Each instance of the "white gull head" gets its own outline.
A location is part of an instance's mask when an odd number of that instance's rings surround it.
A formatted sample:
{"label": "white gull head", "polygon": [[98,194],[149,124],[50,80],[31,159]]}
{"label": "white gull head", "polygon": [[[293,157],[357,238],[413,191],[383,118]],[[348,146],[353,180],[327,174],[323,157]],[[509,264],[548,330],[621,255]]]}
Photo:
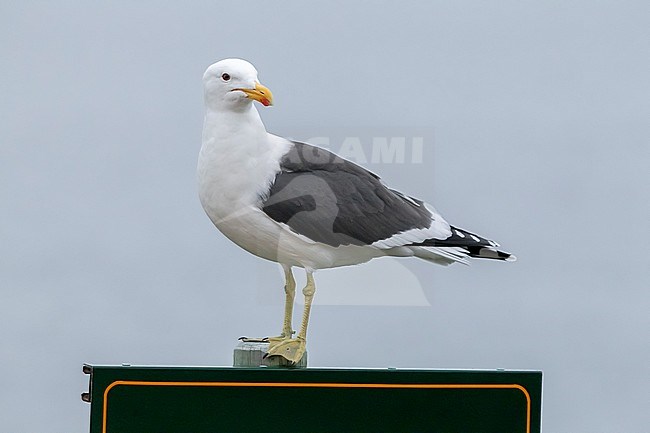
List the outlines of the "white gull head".
{"label": "white gull head", "polygon": [[231,58],[219,61],[208,67],[203,76],[204,96],[206,107],[211,110],[218,111],[247,111],[254,100],[266,106],[271,105],[273,98],[269,89],[259,83],[257,71],[253,65],[242,59]]}

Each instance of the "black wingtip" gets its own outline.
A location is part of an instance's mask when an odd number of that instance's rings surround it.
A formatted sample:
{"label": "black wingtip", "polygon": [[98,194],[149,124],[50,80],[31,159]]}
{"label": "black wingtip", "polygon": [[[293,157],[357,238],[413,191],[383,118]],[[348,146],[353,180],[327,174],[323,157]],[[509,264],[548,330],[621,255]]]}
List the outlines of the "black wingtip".
{"label": "black wingtip", "polygon": [[412,245],[448,248],[458,248],[465,251],[467,255],[473,258],[478,258],[508,261],[513,262],[517,260],[516,256],[506,252],[497,249],[499,244],[493,241],[463,229],[451,226],[451,236],[445,239],[428,239],[420,243]]}

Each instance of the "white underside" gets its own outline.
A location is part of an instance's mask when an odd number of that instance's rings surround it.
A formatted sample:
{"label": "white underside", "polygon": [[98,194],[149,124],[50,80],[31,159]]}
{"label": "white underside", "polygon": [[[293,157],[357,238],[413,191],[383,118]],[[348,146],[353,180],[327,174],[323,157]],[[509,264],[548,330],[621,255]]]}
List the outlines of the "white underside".
{"label": "white underside", "polygon": [[251,206],[244,208],[240,208],[237,212],[222,218],[215,218],[211,215],[212,221],[221,232],[236,244],[253,254],[269,260],[292,266],[297,266],[312,270],[350,265],[362,263],[380,256],[385,255],[386,251],[370,246],[348,246],[334,247],[313,241],[292,231],[288,226],[274,221],[258,208]]}

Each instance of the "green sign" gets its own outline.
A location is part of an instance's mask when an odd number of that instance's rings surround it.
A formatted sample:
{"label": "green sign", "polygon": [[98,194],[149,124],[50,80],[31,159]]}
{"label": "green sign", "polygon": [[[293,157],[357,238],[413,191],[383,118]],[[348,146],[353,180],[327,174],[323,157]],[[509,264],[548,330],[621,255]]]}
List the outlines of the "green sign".
{"label": "green sign", "polygon": [[85,371],[91,374],[90,391],[84,398],[91,401],[91,433],[381,433],[417,433],[421,432],[462,433],[540,433],[542,372],[515,371],[364,369],[306,369],[100,366],[86,366]]}

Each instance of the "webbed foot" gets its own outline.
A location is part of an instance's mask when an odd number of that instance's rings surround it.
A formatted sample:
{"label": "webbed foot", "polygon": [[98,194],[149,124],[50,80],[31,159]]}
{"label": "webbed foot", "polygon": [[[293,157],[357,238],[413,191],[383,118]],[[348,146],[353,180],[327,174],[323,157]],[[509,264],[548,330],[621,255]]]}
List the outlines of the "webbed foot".
{"label": "webbed foot", "polygon": [[306,350],[306,342],[304,338],[298,337],[294,339],[278,337],[269,338],[270,345],[265,357],[272,356],[281,356],[294,364],[299,362],[302,358]]}

